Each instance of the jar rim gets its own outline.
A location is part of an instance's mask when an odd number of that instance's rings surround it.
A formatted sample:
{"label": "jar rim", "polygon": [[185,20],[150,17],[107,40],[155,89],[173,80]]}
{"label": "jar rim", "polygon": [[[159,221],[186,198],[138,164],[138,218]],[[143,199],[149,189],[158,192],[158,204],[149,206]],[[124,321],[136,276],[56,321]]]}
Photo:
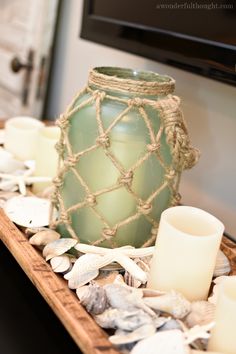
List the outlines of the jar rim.
{"label": "jar rim", "polygon": [[127,68],[115,67],[103,66],[105,67],[96,67],[91,70],[89,75],[88,86],[95,86],[101,89],[106,90],[128,92],[135,94],[152,95],[165,95],[173,93],[175,86],[175,80],[167,75],[161,75],[157,73],[150,71],[135,70]]}

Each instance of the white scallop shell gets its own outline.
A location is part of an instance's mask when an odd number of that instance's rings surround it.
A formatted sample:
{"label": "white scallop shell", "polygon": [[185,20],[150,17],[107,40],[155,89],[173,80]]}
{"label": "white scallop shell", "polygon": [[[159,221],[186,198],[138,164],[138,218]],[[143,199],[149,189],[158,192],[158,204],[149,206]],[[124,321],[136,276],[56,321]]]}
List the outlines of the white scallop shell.
{"label": "white scallop shell", "polygon": [[152,324],[147,324],[138,328],[131,332],[127,332],[123,331],[122,332],[109,337],[110,342],[115,345],[120,345],[132,343],[143,339],[155,334],[156,330],[156,327]]}
{"label": "white scallop shell", "polygon": [[189,354],[189,348],[185,344],[183,333],[179,330],[168,330],[170,331],[159,332],[145,339],[138,342],[132,350],[130,354],[142,354],[146,353],[151,354]]}
{"label": "white scallop shell", "polygon": [[228,259],[224,253],[220,250],[219,250],[217,255],[215,267],[214,272],[214,277],[218,277],[220,276],[227,275],[230,273],[231,269],[230,263]]}
{"label": "white scallop shell", "polygon": [[68,285],[70,289],[76,289],[86,284],[98,276],[99,272],[99,267],[92,267],[95,266],[103,257],[99,255],[89,254],[85,254],[77,259],[73,266],[72,270],[65,275],[64,278],[68,281]]}
{"label": "white scallop shell", "polygon": [[206,301],[196,301],[191,303],[191,309],[190,313],[186,316],[185,323],[190,327],[192,327],[196,325],[204,325],[213,321],[214,317],[215,309],[215,305]]}
{"label": "white scallop shell", "polygon": [[18,196],[12,198],[7,201],[4,207],[4,211],[11,221],[21,226],[28,227],[38,227],[45,226],[49,225],[50,205],[50,200],[34,197],[28,197]]}
{"label": "white scallop shell", "polygon": [[12,198],[21,195],[17,192],[5,191],[0,191],[0,208],[4,208],[5,205],[8,200]]}
{"label": "white scallop shell", "polygon": [[54,257],[62,255],[68,251],[73,247],[75,246],[75,245],[78,241],[74,239],[70,238],[61,238],[47,244],[43,250],[43,256],[46,260],[47,261]]}
{"label": "white scallop shell", "polygon": [[71,266],[71,260],[69,256],[67,255],[60,255],[62,256],[57,256],[50,259],[50,263],[52,268],[55,273],[64,273],[70,270]]}
{"label": "white scallop shell", "polygon": [[49,243],[58,239],[61,237],[59,233],[53,230],[49,229],[45,230],[43,230],[36,233],[29,239],[30,244],[34,245],[35,246],[45,246]]}

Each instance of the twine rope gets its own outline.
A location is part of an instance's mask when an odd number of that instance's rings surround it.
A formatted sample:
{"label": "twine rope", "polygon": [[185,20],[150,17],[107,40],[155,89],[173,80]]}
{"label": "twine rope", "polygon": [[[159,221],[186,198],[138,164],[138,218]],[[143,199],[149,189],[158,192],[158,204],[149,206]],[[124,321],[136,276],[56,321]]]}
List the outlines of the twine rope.
{"label": "twine rope", "polygon": [[[57,227],[60,223],[64,225],[72,238],[80,239],[73,229],[71,223],[71,213],[88,206],[103,225],[103,229],[99,238],[91,244],[98,245],[106,240],[111,248],[117,247],[115,235],[120,228],[138,219],[142,216],[151,224],[151,233],[149,238],[141,247],[149,247],[155,240],[158,227],[158,222],[152,218],[150,214],[153,206],[153,201],[165,188],[169,188],[171,197],[170,205],[175,205],[181,200],[178,190],[181,172],[195,165],[199,157],[199,151],[191,146],[185,122],[180,107],[180,98],[169,93],[173,91],[174,80],[167,83],[146,82],[120,79],[115,77],[109,77],[108,84],[105,76],[93,70],[90,74],[87,86],[77,94],[63,115],[56,121],[61,130],[61,137],[56,146],[59,156],[58,176],[54,179],[54,192],[52,196],[52,208],[59,209],[59,219],[55,220],[51,219],[51,227]],[[146,146],[146,151],[130,169],[126,170],[110,150],[111,141],[108,133],[133,109],[137,109],[147,128],[150,141]],[[92,192],[76,167],[81,157],[98,148],[102,148],[119,173],[119,177],[114,185],[95,192]],[[98,133],[98,137],[92,146],[82,151],[74,153],[68,137],[68,133],[71,117],[85,106],[95,104]],[[114,225],[110,225],[103,214],[96,209],[97,197],[123,187],[130,193],[137,203],[137,208],[134,214],[118,222]],[[135,172],[151,155],[155,155],[165,172],[162,184],[145,200],[141,199],[132,188],[132,183]],[[64,181],[64,174],[70,170],[85,190],[85,196],[84,200],[66,209],[62,196],[62,189]],[[101,115],[101,109],[104,99],[125,104],[125,108],[113,121],[107,129],[104,128]],[[116,90],[134,92],[140,94],[167,94],[156,101],[145,98],[120,98],[107,93],[104,89],[109,91]],[[165,132],[166,141],[170,147],[172,158],[171,164],[167,166],[161,155],[160,150],[160,139]],[[160,116],[161,124],[156,135],[145,108],[149,106],[153,107]],[[81,103],[76,105],[76,100],[86,93],[91,96]],[[92,84],[103,89],[90,88]]]}

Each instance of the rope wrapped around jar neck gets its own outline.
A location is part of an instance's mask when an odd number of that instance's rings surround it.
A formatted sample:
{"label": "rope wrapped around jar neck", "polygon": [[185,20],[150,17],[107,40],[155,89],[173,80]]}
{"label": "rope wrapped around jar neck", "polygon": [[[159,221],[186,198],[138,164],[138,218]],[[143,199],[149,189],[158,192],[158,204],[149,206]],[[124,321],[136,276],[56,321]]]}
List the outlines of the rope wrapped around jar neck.
{"label": "rope wrapped around jar neck", "polygon": [[88,81],[88,87],[94,86],[102,90],[114,91],[139,95],[162,96],[174,93],[175,85],[175,80],[168,76],[164,75],[160,75],[153,72],[136,72],[130,69],[119,68],[105,67],[95,68],[90,71]]}

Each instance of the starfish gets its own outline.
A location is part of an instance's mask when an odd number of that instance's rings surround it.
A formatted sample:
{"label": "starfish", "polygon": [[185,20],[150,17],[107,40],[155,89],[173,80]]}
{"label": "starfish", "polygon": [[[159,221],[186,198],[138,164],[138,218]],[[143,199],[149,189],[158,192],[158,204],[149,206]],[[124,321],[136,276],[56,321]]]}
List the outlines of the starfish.
{"label": "starfish", "polygon": [[87,245],[85,244],[77,243],[74,247],[75,249],[84,254],[76,261],[71,271],[67,273],[65,277],[69,282],[69,288],[76,288],[85,284],[85,281],[94,279],[98,274],[100,269],[114,262],[116,262],[122,266],[126,270],[136,279],[143,283],[147,283],[147,275],[131,258],[140,258],[150,256],[154,253],[154,247],[142,248],[136,249],[130,246],[126,246],[118,248],[112,249]]}
{"label": "starfish", "polygon": [[49,177],[31,176],[34,172],[34,168],[33,164],[28,166],[30,167],[21,174],[19,175],[14,174],[0,173],[0,178],[2,178],[2,180],[0,183],[0,190],[8,190],[6,189],[11,188],[16,185],[19,189],[19,191],[22,195],[26,195],[27,191],[26,189],[26,185],[29,185],[33,183],[40,182],[50,182],[52,179]]}

